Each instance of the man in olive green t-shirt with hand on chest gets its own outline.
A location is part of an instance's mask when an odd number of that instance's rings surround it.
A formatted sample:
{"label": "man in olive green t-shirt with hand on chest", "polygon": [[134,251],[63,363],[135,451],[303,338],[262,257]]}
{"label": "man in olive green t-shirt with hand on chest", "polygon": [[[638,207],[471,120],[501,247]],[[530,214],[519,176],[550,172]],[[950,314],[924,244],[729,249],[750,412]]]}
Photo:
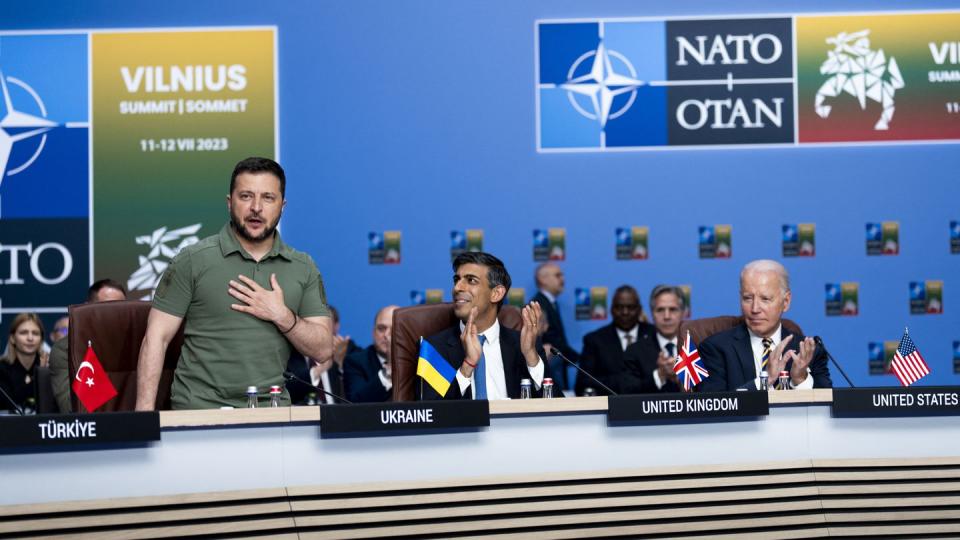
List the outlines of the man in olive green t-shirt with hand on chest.
{"label": "man in olive green t-shirt with hand on chest", "polygon": [[[264,401],[271,385],[283,385],[283,373],[292,347],[319,364],[332,359],[332,324],[321,277],[311,257],[284,244],[276,230],[285,202],[285,175],[278,163],[265,158],[249,158],[238,163],[233,172],[227,204],[231,220],[218,233],[182,250],[171,262],[158,284],[139,356],[136,410],[154,410],[166,348],[184,322],[184,343],[170,392],[173,409],[202,409],[246,406],[246,388],[255,385]],[[283,401],[289,405],[289,398],[284,390]]]}

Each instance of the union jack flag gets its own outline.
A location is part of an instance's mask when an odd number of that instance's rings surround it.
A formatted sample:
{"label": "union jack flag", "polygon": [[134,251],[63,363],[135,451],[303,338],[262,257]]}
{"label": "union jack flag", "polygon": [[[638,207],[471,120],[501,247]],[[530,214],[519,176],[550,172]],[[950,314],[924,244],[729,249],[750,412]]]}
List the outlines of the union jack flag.
{"label": "union jack flag", "polygon": [[674,370],[685,391],[689,391],[710,375],[705,368],[699,353],[691,339],[690,332],[688,331],[683,345],[680,349],[674,366]]}
{"label": "union jack flag", "polygon": [[924,359],[905,329],[904,335],[902,337],[890,365],[890,370],[899,380],[902,386],[909,386],[931,372]]}

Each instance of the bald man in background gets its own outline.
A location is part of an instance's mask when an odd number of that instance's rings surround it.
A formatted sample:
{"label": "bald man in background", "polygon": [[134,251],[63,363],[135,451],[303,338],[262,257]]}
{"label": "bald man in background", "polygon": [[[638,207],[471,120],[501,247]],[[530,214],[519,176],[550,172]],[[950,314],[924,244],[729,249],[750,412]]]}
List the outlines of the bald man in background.
{"label": "bald man in background", "polygon": [[391,400],[392,382],[391,348],[393,313],[399,306],[391,305],[383,308],[376,313],[372,335],[373,343],[365,349],[359,350],[347,357],[344,363],[343,374],[345,397],[352,402],[382,402]]}

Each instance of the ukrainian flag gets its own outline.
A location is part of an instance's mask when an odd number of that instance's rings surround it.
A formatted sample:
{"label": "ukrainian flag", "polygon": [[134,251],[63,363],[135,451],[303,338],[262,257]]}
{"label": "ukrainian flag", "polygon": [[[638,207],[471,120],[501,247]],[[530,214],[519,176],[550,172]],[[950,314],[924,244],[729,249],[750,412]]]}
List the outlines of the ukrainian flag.
{"label": "ukrainian flag", "polygon": [[445,395],[455,377],[456,371],[440,354],[429,342],[421,337],[421,342],[418,362],[417,367],[417,375],[423,378],[441,397]]}

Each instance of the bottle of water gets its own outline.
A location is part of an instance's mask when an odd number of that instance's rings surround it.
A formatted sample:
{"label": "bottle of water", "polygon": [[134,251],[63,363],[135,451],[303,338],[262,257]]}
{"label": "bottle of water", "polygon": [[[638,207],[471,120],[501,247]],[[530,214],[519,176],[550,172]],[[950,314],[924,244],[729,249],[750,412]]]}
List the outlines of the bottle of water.
{"label": "bottle of water", "polygon": [[768,386],[769,376],[768,372],[764,370],[765,371],[761,371],[759,378],[760,382],[760,391],[768,391]]}
{"label": "bottle of water", "polygon": [[247,408],[257,408],[257,399],[258,395],[257,391],[257,387],[253,386],[249,386],[246,391],[247,399]]}
{"label": "bottle of water", "polygon": [[280,401],[282,392],[281,387],[277,385],[273,385],[270,389],[270,407],[275,408],[280,407]]}
{"label": "bottle of water", "polygon": [[543,389],[543,398],[553,398],[553,389],[554,383],[552,378],[547,377],[543,379],[542,391]]}
{"label": "bottle of water", "polygon": [[790,379],[790,375],[789,371],[784,370],[779,372],[778,382],[777,387],[778,390],[785,390],[789,389]]}
{"label": "bottle of water", "polygon": [[521,382],[520,395],[520,399],[532,399],[532,381],[529,379],[522,379]]}

